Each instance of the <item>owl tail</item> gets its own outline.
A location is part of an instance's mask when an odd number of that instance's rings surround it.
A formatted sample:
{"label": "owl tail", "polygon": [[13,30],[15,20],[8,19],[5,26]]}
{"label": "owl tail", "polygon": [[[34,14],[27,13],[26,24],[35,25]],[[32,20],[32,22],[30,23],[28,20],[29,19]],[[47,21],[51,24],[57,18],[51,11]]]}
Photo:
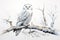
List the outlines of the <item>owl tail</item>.
{"label": "owl tail", "polygon": [[16,36],[18,36],[21,31],[22,30],[19,30],[15,31]]}

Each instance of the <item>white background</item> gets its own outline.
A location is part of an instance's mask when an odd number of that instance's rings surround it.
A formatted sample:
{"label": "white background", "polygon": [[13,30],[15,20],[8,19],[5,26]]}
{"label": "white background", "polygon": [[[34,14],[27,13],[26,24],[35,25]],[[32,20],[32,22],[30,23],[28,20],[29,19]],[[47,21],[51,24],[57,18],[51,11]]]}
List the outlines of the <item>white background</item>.
{"label": "white background", "polygon": [[[38,8],[42,9],[44,4],[45,6],[45,13],[47,13],[52,10],[54,13],[54,9],[56,5],[56,18],[57,16],[55,23],[54,28],[59,31],[60,29],[60,0],[0,0],[0,33],[4,30],[10,27],[9,26],[7,23],[5,23],[4,19],[8,19],[8,18],[13,21],[13,24],[14,26],[17,20],[18,14],[20,14],[22,9],[23,5],[28,3],[31,4],[32,4],[33,8],[33,17],[31,21],[32,22],[37,25],[39,25],[41,20],[40,19],[42,14],[41,13],[38,9],[37,11]],[[6,34],[0,36],[0,40],[60,40],[59,36],[50,35],[46,35],[44,36],[40,34],[40,37],[31,37],[31,35],[28,35],[28,36],[22,33],[21,32],[18,36],[14,36],[16,35],[12,32],[10,32]],[[49,23],[50,20],[51,19],[47,19]],[[48,18],[48,17],[47,16],[47,18]]]}

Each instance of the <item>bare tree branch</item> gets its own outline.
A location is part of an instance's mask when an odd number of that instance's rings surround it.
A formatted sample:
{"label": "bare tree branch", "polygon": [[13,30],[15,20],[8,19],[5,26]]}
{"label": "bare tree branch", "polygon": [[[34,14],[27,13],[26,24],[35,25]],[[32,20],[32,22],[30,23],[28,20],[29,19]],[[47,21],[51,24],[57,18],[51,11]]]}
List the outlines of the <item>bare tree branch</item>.
{"label": "bare tree branch", "polygon": [[56,19],[55,14],[56,14],[56,5],[54,10],[55,10],[55,11],[52,11],[51,10],[50,14],[48,14],[51,18],[52,21],[50,25],[52,27],[54,27],[54,24]]}
{"label": "bare tree branch", "polygon": [[45,15],[45,6],[43,6],[43,9],[37,9],[40,10],[42,12],[44,24],[46,27],[48,25],[47,22]]}
{"label": "bare tree branch", "polygon": [[[29,24],[29,26],[17,27],[14,26],[13,28],[13,26],[10,28],[4,31],[3,34],[14,30],[16,31],[17,30],[28,29],[33,29],[44,32],[44,33],[48,33],[56,35],[55,30],[50,29],[52,28],[42,27],[42,29],[38,28],[38,26],[34,25],[37,27],[30,26]],[[37,31],[31,31],[28,33],[33,33]]]}
{"label": "bare tree branch", "polygon": [[[38,31],[34,31],[36,30],[41,31],[45,33],[49,33],[52,34],[57,35],[55,31],[56,30],[51,29],[53,28],[47,27],[46,26],[48,25],[47,22],[45,15],[45,7],[44,5],[43,9],[39,9],[42,13],[43,16],[44,26],[43,25],[40,29],[39,27],[41,27],[33,24],[31,25],[23,25],[25,26],[21,25],[21,27],[19,26],[14,26],[12,25],[12,21],[6,20],[10,25],[11,27],[3,32],[2,34],[4,34],[11,31],[15,32],[19,30],[21,31],[23,29],[31,29],[29,30],[35,29],[35,30],[28,32],[30,34]],[[54,17],[56,16],[53,14],[51,14],[51,20],[52,18],[51,27],[53,27],[55,19]],[[52,12],[51,11],[51,13],[52,13]],[[23,18],[23,17],[22,16],[22,18]],[[28,24],[28,23],[27,22],[27,24]],[[16,34],[16,36],[17,36],[17,35]]]}

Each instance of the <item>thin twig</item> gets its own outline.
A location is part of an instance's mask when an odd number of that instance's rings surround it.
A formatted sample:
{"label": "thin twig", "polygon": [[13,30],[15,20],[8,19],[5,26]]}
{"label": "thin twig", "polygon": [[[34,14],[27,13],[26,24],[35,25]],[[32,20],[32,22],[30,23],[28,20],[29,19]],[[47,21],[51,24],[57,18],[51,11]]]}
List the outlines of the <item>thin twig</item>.
{"label": "thin twig", "polygon": [[55,18],[56,10],[56,5],[54,11],[55,9],[55,12],[51,11],[50,14],[48,14],[51,18],[52,22],[50,24],[51,27],[54,27],[54,25],[56,17]]}
{"label": "thin twig", "polygon": [[43,6],[43,9],[37,9],[40,10],[42,12],[44,24],[46,27],[48,25],[47,22],[45,15],[45,6]]}

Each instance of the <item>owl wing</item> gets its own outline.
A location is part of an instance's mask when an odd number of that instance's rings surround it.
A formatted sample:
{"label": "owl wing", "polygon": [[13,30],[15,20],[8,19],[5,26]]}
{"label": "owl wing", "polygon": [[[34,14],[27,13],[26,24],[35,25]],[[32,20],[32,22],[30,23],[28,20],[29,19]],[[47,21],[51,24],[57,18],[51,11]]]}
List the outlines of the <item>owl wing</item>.
{"label": "owl wing", "polygon": [[29,12],[29,15],[25,21],[24,20],[24,25],[28,24],[31,20],[32,16],[33,13],[30,14]]}
{"label": "owl wing", "polygon": [[24,11],[26,12],[24,12],[18,17],[17,26],[19,26],[27,24],[30,22],[32,14],[29,14],[31,13]]}
{"label": "owl wing", "polygon": [[[18,26],[22,26],[28,24],[30,22],[32,15],[33,14],[27,13],[25,11],[25,13],[18,17],[17,27]],[[18,31],[14,31],[16,32],[16,36],[22,31],[20,30],[16,30]]]}

